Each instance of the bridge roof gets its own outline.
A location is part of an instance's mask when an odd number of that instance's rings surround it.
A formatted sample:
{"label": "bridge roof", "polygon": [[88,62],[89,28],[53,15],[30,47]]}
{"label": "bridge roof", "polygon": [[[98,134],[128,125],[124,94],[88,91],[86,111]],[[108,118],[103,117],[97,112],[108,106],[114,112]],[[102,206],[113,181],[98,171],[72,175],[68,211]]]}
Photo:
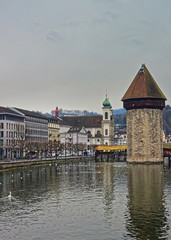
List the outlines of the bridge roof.
{"label": "bridge roof", "polygon": [[171,150],[171,143],[164,143],[163,145],[163,149],[167,149]]}
{"label": "bridge roof", "polygon": [[113,151],[122,150],[126,150],[127,148],[127,146],[125,145],[100,145],[96,147],[95,150],[100,151]]}
{"label": "bridge roof", "polygon": [[[120,151],[127,150],[127,145],[100,145],[96,147],[95,150],[98,151],[115,151],[122,150]],[[167,149],[171,150],[171,143],[164,143],[163,145],[163,149]]]}

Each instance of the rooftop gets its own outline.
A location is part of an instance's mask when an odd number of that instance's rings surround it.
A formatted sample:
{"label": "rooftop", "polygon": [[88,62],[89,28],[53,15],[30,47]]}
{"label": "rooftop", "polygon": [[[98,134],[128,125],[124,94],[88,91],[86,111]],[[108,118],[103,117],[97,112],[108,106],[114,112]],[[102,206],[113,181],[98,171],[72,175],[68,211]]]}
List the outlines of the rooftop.
{"label": "rooftop", "polygon": [[15,108],[16,110],[22,113],[27,116],[38,118],[44,119],[48,119],[46,117],[36,112],[31,111],[17,108]]}
{"label": "rooftop", "polygon": [[61,118],[65,123],[74,127],[84,126],[86,128],[101,128],[102,116],[100,115],[96,116],[77,116],[61,117]]}
{"label": "rooftop", "polygon": [[23,117],[22,115],[18,113],[7,107],[4,107],[0,106],[0,114],[10,114],[17,115]]}
{"label": "rooftop", "polygon": [[150,98],[155,99],[162,99],[166,100],[166,98],[150,73],[145,65],[143,64],[142,66],[135,77],[125,94],[121,100],[124,101],[130,99]]}
{"label": "rooftop", "polygon": [[79,126],[81,127],[71,127],[68,132],[69,133],[79,133],[83,127]]}
{"label": "rooftop", "polygon": [[103,103],[103,107],[108,107],[112,108],[110,101],[109,103],[109,99],[106,94],[106,98]]}

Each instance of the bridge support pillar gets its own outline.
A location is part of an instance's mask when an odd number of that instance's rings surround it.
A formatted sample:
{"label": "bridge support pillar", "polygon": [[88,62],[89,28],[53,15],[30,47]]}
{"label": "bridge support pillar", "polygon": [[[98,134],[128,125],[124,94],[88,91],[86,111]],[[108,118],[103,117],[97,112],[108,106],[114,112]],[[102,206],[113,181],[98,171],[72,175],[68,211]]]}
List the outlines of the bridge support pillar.
{"label": "bridge support pillar", "polygon": [[168,157],[168,163],[170,169],[171,161],[171,156]]}

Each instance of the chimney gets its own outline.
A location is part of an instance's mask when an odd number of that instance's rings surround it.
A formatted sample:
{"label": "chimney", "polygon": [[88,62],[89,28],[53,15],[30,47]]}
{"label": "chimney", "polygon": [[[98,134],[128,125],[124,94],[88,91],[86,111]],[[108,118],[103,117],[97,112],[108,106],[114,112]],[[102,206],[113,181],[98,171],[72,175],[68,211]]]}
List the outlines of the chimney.
{"label": "chimney", "polygon": [[57,106],[55,112],[55,117],[58,118],[59,116],[59,111]]}

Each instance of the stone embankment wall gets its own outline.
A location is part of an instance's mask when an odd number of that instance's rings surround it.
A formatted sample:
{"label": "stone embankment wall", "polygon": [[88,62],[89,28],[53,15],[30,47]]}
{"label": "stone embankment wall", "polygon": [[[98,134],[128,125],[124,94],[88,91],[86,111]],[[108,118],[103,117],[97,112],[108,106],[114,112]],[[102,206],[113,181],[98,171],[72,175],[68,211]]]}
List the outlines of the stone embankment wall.
{"label": "stone embankment wall", "polygon": [[40,160],[36,159],[32,160],[23,160],[7,161],[8,162],[3,161],[1,162],[0,160],[0,171],[6,170],[9,169],[15,169],[21,167],[32,166],[36,166],[45,164],[61,164],[76,163],[89,161],[93,161],[94,159],[94,157],[92,156],[87,157],[81,156],[73,158],[59,159],[52,159]]}
{"label": "stone embankment wall", "polygon": [[127,161],[130,162],[142,162],[146,163],[151,162],[163,162],[163,146],[162,139],[163,135],[162,131],[163,127],[162,118],[162,111],[159,109],[151,109],[145,108],[147,109],[136,109],[128,110],[127,113]]}

